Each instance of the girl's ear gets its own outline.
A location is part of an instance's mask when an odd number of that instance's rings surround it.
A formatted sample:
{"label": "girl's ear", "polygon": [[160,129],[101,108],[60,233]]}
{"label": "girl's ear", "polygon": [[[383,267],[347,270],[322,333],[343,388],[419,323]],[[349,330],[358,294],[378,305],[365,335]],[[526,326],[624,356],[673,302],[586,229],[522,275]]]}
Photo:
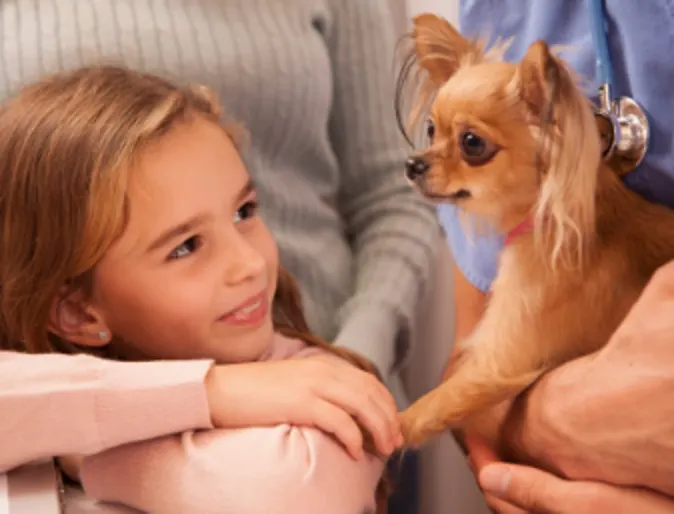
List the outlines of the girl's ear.
{"label": "girl's ear", "polygon": [[104,347],[112,341],[112,335],[101,314],[87,302],[83,293],[78,290],[68,290],[64,289],[62,294],[54,300],[50,312],[48,327],[49,331],[66,341],[76,345],[95,347]]}

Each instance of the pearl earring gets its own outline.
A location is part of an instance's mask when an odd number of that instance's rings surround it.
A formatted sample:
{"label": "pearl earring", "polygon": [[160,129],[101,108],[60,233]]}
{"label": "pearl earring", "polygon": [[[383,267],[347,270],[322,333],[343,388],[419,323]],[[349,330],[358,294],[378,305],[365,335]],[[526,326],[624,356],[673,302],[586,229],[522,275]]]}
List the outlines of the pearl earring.
{"label": "pearl earring", "polygon": [[107,338],[107,332],[105,331],[101,331],[98,333],[98,337],[100,341],[105,341]]}

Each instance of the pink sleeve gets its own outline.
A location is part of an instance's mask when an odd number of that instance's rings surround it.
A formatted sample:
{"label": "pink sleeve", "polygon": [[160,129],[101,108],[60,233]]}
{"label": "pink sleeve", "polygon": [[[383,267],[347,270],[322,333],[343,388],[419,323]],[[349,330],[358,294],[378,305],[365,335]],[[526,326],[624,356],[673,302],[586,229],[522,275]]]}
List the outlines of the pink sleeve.
{"label": "pink sleeve", "polygon": [[168,437],[122,447],[85,459],[81,473],[82,480],[86,493],[95,499],[125,504],[145,512],[168,514],[198,513],[203,514],[239,513],[244,514],[362,514],[375,511],[375,491],[384,466],[377,458],[366,457],[358,461],[351,458],[337,442],[317,429],[284,426],[230,430],[211,430]]}
{"label": "pink sleeve", "polygon": [[94,454],[118,445],[194,429],[211,427],[210,417],[204,383],[205,376],[212,363],[208,361],[168,361],[145,363],[124,363],[105,360],[83,355],[71,356],[54,354],[34,355],[0,351],[0,472],[36,459],[66,454]]}

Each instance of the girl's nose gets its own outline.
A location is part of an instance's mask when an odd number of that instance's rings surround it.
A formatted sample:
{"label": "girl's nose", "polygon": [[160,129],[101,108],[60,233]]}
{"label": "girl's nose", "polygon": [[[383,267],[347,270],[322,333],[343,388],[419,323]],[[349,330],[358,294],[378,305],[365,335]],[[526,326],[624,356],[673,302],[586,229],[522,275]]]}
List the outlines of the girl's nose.
{"label": "girl's nose", "polygon": [[242,282],[256,279],[266,272],[266,263],[262,254],[247,241],[240,236],[235,243],[228,246],[225,258],[226,263],[225,270],[225,280],[228,285],[236,285]]}

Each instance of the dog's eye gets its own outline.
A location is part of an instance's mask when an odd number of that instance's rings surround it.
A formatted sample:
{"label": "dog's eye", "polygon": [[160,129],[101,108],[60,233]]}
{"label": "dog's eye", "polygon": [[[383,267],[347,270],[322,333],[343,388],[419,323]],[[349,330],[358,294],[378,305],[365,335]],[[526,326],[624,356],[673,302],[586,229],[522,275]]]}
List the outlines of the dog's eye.
{"label": "dog's eye", "polygon": [[427,123],[427,135],[431,143],[432,143],[434,138],[435,132],[435,126],[432,120],[428,120]]}
{"label": "dog's eye", "polygon": [[485,139],[471,131],[463,131],[459,137],[459,145],[464,161],[471,166],[483,165],[493,158],[499,148],[493,143]]}
{"label": "dog's eye", "polygon": [[484,139],[471,132],[467,131],[462,134],[461,142],[462,150],[466,156],[471,157],[480,157],[484,152],[486,147],[486,143]]}

